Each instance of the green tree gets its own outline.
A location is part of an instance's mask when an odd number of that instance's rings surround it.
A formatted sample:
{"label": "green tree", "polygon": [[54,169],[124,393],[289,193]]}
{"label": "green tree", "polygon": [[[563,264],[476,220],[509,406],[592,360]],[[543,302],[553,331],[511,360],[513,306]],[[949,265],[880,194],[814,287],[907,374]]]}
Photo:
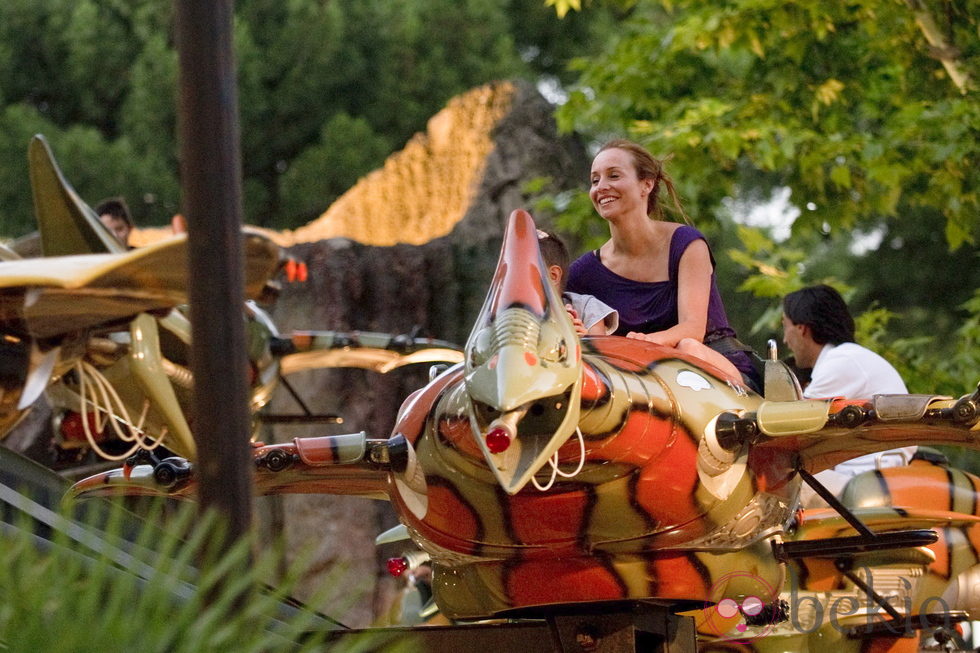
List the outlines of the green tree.
{"label": "green tree", "polygon": [[[592,133],[625,132],[659,152],[677,155],[671,166],[696,202],[696,212],[710,213],[722,197],[732,196],[746,166],[792,189],[792,202],[804,209],[793,230],[815,232],[825,224],[849,229],[870,220],[894,219],[914,207],[931,207],[945,218],[946,238],[953,247],[974,243],[980,229],[977,162],[980,151],[980,107],[972,81],[961,89],[934,58],[912,11],[906,4],[885,0],[863,0],[846,4],[760,0],[722,3],[692,0],[671,3],[639,0],[627,29],[602,56],[576,62],[581,80],[559,113],[563,126]],[[980,79],[980,41],[977,37],[978,2],[968,0],[954,3],[941,28],[960,52],[957,62],[969,80]]]}
{"label": "green tree", "polygon": [[[778,337],[778,298],[800,285],[828,280],[847,289],[855,310],[878,309],[891,317],[865,332],[881,334],[885,328],[908,343],[915,333],[934,333],[928,356],[954,367],[963,359],[958,329],[972,320],[968,301],[977,283],[977,239],[980,235],[980,106],[977,83],[980,78],[980,4],[974,0],[859,0],[848,3],[747,0],[723,2],[635,0],[623,27],[601,55],[573,61],[580,77],[558,114],[562,128],[582,132],[596,141],[623,135],[639,140],[657,154],[674,156],[667,166],[698,225],[708,232],[717,252],[729,251],[733,255],[719,257],[719,277],[728,304],[757,311],[753,320],[746,310],[734,310],[740,333]],[[756,230],[733,230],[728,205],[762,203],[781,187],[790,189],[789,204],[798,211],[789,241],[779,242]],[[587,203],[571,201],[560,221],[576,231],[591,227]],[[577,0],[547,0],[560,12],[579,9]],[[736,288],[762,298],[764,307],[743,300]],[[875,236],[880,243],[862,251],[855,245]],[[581,8],[587,15],[597,3]]]}
{"label": "green tree", "polygon": [[[364,118],[354,118],[344,113],[337,113],[329,119],[323,127],[317,143],[306,148],[291,162],[287,170],[279,177],[282,214],[300,224],[316,218],[338,197],[356,183],[359,178],[377,167],[377,163],[393,150],[387,138],[375,132]],[[351,148],[347,145],[352,142],[360,144],[358,148]]]}
{"label": "green tree", "polygon": [[[245,221],[272,227],[295,227],[318,213],[361,174],[381,164],[387,155],[403,146],[452,96],[496,79],[546,76],[555,87],[575,78],[565,65],[569,57],[596,51],[620,18],[616,10],[598,7],[589,14],[560,21],[537,0],[241,0],[235,4],[235,41],[238,72]],[[24,155],[31,129],[44,131],[59,160],[81,163],[64,167],[82,196],[93,203],[108,194],[126,194],[139,224],[166,224],[179,207],[176,125],[177,54],[174,45],[172,3],[149,0],[10,0],[0,4],[0,113],[13,108],[5,120],[24,119],[0,137],[0,148],[10,155],[0,162],[0,178],[6,181],[0,237],[17,236],[29,231],[33,220]],[[88,138],[66,135],[80,129]],[[354,130],[327,134],[326,128]]]}

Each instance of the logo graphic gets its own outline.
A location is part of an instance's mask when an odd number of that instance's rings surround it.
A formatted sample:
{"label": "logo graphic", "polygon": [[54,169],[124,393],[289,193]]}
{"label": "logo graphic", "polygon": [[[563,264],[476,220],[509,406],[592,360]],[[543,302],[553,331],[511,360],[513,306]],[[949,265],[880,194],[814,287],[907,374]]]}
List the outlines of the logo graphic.
{"label": "logo graphic", "polygon": [[857,587],[820,598],[809,592],[799,593],[795,578],[791,579],[789,594],[782,594],[764,579],[749,572],[735,571],[722,576],[709,589],[708,599],[714,604],[702,610],[698,629],[702,634],[714,636],[717,640],[743,644],[772,634],[778,623],[798,634],[808,635],[828,626],[843,634],[859,631],[874,632],[884,636],[912,637],[918,631],[930,632],[938,626],[942,630],[951,630],[955,621],[963,618],[953,618],[951,608],[943,598],[934,596],[923,598],[917,610],[913,609],[913,584],[901,577],[901,596],[892,597],[893,615],[877,604],[872,569],[864,568],[865,581]]}
{"label": "logo graphic", "polygon": [[682,386],[687,387],[695,391],[710,389],[712,386],[710,382],[701,375],[689,370],[683,370],[678,373],[676,379],[677,383]]}
{"label": "logo graphic", "polygon": [[704,610],[705,620],[702,629],[723,641],[746,642],[752,639],[764,637],[772,630],[775,624],[786,619],[786,608],[780,600],[778,590],[762,578],[747,572],[736,571],[723,576],[714,583],[709,591],[709,598],[714,601],[714,605]]}

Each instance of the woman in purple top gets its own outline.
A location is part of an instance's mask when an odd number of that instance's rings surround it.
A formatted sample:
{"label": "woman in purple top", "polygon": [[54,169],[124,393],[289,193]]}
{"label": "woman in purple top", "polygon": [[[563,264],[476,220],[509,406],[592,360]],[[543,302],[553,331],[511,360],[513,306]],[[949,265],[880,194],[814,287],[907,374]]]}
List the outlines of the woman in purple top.
{"label": "woman in purple top", "polygon": [[661,220],[663,212],[657,199],[662,184],[674,205],[686,219],[671,180],[663,172],[662,164],[641,146],[628,140],[614,140],[602,147],[592,163],[590,196],[597,212],[609,223],[611,238],[599,248],[580,257],[570,267],[567,289],[572,292],[593,295],[619,312],[620,324],[616,334],[673,347],[711,363],[734,379],[742,378],[758,390],[758,376],[750,358],[730,327],[715,281],[713,259],[703,235],[691,226]]}

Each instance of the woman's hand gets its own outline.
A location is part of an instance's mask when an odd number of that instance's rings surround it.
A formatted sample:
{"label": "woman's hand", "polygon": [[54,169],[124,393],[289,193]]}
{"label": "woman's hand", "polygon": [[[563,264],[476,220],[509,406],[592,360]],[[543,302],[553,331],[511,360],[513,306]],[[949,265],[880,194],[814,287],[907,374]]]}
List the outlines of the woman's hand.
{"label": "woman's hand", "polygon": [[674,346],[677,342],[671,342],[669,338],[664,335],[665,332],[646,333],[636,332],[629,332],[625,337],[646,341],[665,346]]}

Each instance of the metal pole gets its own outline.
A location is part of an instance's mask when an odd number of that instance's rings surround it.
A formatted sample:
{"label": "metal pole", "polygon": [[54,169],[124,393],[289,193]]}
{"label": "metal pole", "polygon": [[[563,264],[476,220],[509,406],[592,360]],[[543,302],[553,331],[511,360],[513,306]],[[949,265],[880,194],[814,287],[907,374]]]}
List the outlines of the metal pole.
{"label": "metal pole", "polygon": [[197,472],[200,484],[200,510],[214,508],[227,517],[227,544],[248,532],[252,513],[252,471],[250,459],[247,366],[243,310],[244,290],[240,149],[236,82],[232,40],[233,0],[176,0],[176,39],[179,55],[179,86],[178,117],[183,208],[188,224],[192,337],[191,363],[195,381],[192,426],[198,450]]}

